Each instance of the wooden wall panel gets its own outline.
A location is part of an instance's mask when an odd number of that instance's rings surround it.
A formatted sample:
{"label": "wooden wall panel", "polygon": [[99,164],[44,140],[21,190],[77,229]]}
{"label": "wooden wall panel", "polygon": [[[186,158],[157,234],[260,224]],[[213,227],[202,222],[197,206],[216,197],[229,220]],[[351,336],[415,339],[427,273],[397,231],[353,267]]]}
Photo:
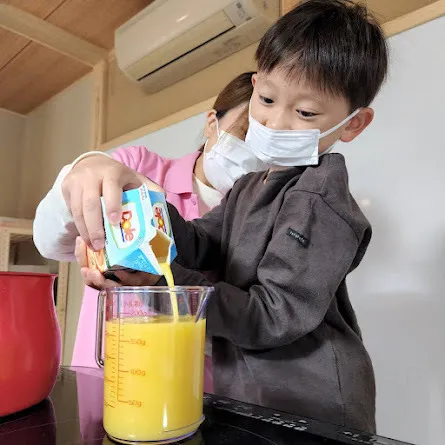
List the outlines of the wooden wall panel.
{"label": "wooden wall panel", "polygon": [[281,0],[281,14],[284,15],[297,5],[301,0]]}
{"label": "wooden wall panel", "polygon": [[430,4],[415,10],[398,18],[383,24],[383,30],[387,36],[392,36],[398,34],[436,19],[445,15],[445,0],[438,0]]}
{"label": "wooden wall panel", "polygon": [[409,13],[424,6],[428,5],[434,2],[436,0],[367,0],[366,3],[369,8],[377,17],[381,23],[387,22],[392,20],[396,18]]}

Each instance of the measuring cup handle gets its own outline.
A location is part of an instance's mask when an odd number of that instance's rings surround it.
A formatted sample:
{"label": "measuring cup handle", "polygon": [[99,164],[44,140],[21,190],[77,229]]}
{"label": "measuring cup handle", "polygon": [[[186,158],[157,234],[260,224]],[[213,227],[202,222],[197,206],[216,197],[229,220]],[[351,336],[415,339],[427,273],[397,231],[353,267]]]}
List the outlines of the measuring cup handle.
{"label": "measuring cup handle", "polygon": [[103,328],[104,310],[107,292],[105,290],[101,290],[98,296],[97,307],[97,314],[96,335],[95,358],[97,364],[100,368],[104,368],[104,362],[102,358],[103,352]]}

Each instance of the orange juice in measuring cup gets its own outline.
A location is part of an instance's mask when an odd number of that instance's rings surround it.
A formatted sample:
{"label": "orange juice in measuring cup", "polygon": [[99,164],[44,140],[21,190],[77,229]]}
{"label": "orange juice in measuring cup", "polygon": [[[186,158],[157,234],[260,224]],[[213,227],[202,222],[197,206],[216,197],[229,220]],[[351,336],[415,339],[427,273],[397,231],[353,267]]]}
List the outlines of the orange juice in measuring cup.
{"label": "orange juice in measuring cup", "polygon": [[[105,312],[104,409],[104,429],[113,440],[124,443],[141,442],[167,443],[185,439],[196,432],[203,420],[204,345],[205,341],[205,306],[212,288],[200,287],[178,287],[173,288],[163,287],[117,287],[101,291],[98,309],[99,322],[97,334],[96,360],[101,364],[103,316]],[[177,308],[177,314],[172,308],[173,301]]]}

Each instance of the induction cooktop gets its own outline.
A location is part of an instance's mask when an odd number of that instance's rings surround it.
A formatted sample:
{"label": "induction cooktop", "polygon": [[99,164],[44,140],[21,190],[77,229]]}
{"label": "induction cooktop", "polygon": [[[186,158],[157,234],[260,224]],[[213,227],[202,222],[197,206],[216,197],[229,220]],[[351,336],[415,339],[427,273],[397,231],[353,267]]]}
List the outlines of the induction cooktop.
{"label": "induction cooktop", "polygon": [[[184,445],[344,445],[410,445],[406,443],[288,414],[207,394],[204,399],[205,422],[194,436],[180,443]],[[102,426],[102,413],[89,414],[84,417],[79,415],[76,386],[77,382],[76,375],[80,372],[78,367],[77,371],[63,370],[50,397],[35,407],[9,417],[0,418],[0,445],[114,445],[107,436]],[[92,391],[102,388],[103,381],[100,376],[89,375],[88,378]]]}

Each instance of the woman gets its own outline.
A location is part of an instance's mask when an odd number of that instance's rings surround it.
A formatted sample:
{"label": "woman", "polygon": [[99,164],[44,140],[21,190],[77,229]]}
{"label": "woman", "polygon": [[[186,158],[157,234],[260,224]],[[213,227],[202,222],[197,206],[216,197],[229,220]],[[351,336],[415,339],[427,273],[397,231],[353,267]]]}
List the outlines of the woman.
{"label": "woman", "polygon": [[[75,238],[80,234],[85,242],[97,249],[103,248],[103,229],[99,198],[103,193],[109,218],[113,222],[113,215],[121,209],[113,209],[106,204],[111,195],[114,199],[125,184],[111,184],[114,178],[126,176],[115,173],[125,165],[129,175],[138,172],[142,183],[147,176],[165,190],[167,200],[175,206],[183,217],[188,220],[198,218],[218,204],[224,195],[243,174],[253,171],[266,170],[265,166],[256,158],[243,141],[247,131],[248,121],[247,107],[253,90],[251,80],[253,72],[240,75],[230,82],[219,94],[214,104],[214,109],[208,112],[205,130],[206,144],[198,151],[179,159],[166,159],[141,147],[125,147],[114,152],[111,159],[96,152],[87,153],[62,170],[52,189],[38,206],[34,224],[34,241],[42,256],[61,261],[74,261]],[[72,361],[72,366],[98,367],[95,361],[95,342],[97,291],[86,287],[79,319],[76,339]],[[205,392],[213,392],[210,351],[207,346],[206,353]],[[143,278],[143,274],[124,280],[136,284]],[[121,279],[123,271],[115,274]]]}

